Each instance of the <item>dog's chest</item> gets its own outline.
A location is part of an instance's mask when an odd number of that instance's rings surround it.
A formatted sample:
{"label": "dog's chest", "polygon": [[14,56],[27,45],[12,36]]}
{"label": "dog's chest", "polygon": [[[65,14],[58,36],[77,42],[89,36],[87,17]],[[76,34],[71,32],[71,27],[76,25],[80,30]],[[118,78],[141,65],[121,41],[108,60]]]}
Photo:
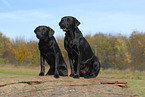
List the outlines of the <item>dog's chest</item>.
{"label": "dog's chest", "polygon": [[71,48],[76,48],[78,44],[78,41],[75,39],[71,40],[69,40],[68,43],[68,48],[73,49]]}
{"label": "dog's chest", "polygon": [[39,49],[42,54],[48,55],[52,55],[54,53],[53,49],[50,45],[45,43],[46,44],[39,43]]}
{"label": "dog's chest", "polygon": [[67,50],[69,54],[73,57],[73,56],[77,56],[78,54],[78,44],[77,40],[73,39],[75,40],[71,40],[67,41],[69,43],[65,45],[67,45]]}

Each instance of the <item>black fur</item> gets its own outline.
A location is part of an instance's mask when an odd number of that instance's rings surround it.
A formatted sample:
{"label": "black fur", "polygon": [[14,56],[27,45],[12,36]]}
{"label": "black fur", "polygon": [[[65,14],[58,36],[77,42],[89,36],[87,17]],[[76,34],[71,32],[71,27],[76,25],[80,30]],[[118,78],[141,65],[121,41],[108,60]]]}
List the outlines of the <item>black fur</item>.
{"label": "black fur", "polygon": [[100,70],[100,66],[101,66],[99,61],[97,57],[96,57],[92,51],[92,50],[89,44],[85,38],[83,36],[81,32],[78,27],[78,26],[80,23],[77,19],[71,16],[65,16],[67,17],[63,17],[60,22],[59,25],[61,29],[67,33],[65,33],[64,46],[65,48],[68,53],[69,60],[70,62],[71,72],[70,76],[73,76],[75,78],[83,77],[88,78],[93,78],[97,76]]}
{"label": "black fur", "polygon": [[36,35],[36,36],[39,40],[39,47],[40,53],[40,57],[41,73],[40,71],[39,76],[44,76],[45,70],[45,66],[44,61],[46,60],[47,62],[50,66],[50,68],[46,75],[54,75],[55,78],[59,78],[59,74],[61,76],[66,76],[68,75],[67,66],[62,56],[61,52],[57,43],[53,35],[54,33],[54,32],[50,27],[46,26],[40,26],[38,27],[34,30],[34,31]]}

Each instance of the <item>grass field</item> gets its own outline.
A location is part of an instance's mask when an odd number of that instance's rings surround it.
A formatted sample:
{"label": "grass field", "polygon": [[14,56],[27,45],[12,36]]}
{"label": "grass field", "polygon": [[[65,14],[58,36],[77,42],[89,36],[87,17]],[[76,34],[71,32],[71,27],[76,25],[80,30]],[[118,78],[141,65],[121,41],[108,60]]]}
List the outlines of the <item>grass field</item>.
{"label": "grass field", "polygon": [[[134,89],[135,90],[143,97],[145,97],[145,70],[144,72],[132,71],[128,70],[124,71],[116,70],[111,70],[107,69],[109,70],[101,70],[100,75],[99,73],[98,77],[113,78],[117,78],[126,79],[128,81],[128,85],[129,87]],[[27,67],[21,66],[5,65],[0,65],[0,78],[12,77],[27,76],[38,76],[38,75],[40,71],[40,67]],[[46,72],[48,69],[48,67],[46,67]]]}

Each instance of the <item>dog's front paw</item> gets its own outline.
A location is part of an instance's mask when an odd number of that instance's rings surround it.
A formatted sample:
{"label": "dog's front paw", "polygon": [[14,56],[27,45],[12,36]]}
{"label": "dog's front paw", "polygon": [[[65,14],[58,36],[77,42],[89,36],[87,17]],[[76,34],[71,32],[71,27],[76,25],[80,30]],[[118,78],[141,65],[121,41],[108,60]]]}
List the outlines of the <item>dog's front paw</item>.
{"label": "dog's front paw", "polygon": [[91,75],[93,76],[87,75],[83,77],[86,79],[95,78],[96,76]]}
{"label": "dog's front paw", "polygon": [[56,78],[59,78],[59,75],[57,74],[53,76]]}
{"label": "dog's front paw", "polygon": [[44,74],[45,73],[41,72],[40,71],[39,76],[44,76]]}
{"label": "dog's front paw", "polygon": [[68,76],[72,77],[74,76],[74,75],[73,73]]}
{"label": "dog's front paw", "polygon": [[79,79],[81,77],[78,75],[76,75],[72,78],[76,78]]}
{"label": "dog's front paw", "polygon": [[84,78],[87,79],[91,78],[91,76],[87,75],[85,75]]}
{"label": "dog's front paw", "polygon": [[53,73],[47,72],[48,73],[44,76],[53,75]]}

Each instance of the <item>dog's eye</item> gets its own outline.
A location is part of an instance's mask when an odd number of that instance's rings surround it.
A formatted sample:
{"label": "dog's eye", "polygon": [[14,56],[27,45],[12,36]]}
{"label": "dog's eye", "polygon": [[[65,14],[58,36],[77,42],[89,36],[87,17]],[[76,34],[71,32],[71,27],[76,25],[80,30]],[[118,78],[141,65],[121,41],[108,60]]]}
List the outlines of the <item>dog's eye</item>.
{"label": "dog's eye", "polygon": [[70,21],[69,17],[67,20],[68,21]]}
{"label": "dog's eye", "polygon": [[61,20],[61,22],[64,22],[64,20]]}
{"label": "dog's eye", "polygon": [[46,28],[41,29],[44,31],[45,29]]}

